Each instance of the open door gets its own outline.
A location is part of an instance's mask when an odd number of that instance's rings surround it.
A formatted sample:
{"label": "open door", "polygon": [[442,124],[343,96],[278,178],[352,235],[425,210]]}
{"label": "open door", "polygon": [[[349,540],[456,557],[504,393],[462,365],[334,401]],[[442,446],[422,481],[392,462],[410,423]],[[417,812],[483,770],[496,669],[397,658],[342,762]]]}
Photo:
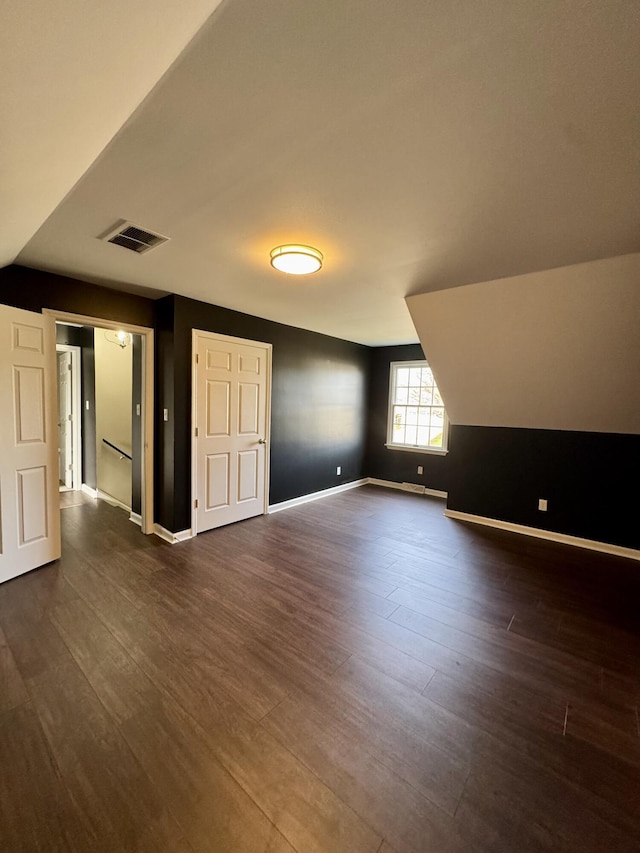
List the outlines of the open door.
{"label": "open door", "polygon": [[54,325],[52,320],[42,315],[0,305],[0,403],[3,413],[0,423],[0,583],[59,558],[61,551],[59,514],[56,403],[56,373]]}
{"label": "open door", "polygon": [[73,416],[71,371],[72,367],[72,355],[70,351],[57,351],[58,387],[58,441],[59,463],[59,484],[68,489],[73,489]]}

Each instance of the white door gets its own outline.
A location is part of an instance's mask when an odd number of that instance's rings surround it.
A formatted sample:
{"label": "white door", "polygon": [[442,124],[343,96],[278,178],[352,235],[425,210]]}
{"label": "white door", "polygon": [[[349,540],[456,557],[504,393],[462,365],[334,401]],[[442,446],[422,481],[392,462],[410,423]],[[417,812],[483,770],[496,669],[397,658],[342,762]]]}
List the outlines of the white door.
{"label": "white door", "polygon": [[267,439],[270,385],[271,345],[194,331],[194,415],[195,425],[194,448],[194,534],[264,513],[267,509],[268,469]]}
{"label": "white door", "polygon": [[61,554],[59,517],[56,405],[56,379],[54,325],[52,320],[41,315],[0,305],[0,403],[3,413],[0,423],[0,583],[58,558]]}
{"label": "white door", "polygon": [[60,485],[68,489],[73,488],[73,428],[72,383],[71,379],[72,359],[71,351],[59,351],[56,353],[58,370],[58,439],[59,461],[59,479]]}

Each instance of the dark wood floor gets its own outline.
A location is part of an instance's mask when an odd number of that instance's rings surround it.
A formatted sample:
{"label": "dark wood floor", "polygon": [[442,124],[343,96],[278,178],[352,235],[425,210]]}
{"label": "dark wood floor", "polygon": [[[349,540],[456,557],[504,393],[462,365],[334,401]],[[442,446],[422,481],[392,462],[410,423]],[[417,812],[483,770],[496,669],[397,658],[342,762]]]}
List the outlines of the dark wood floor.
{"label": "dark wood floor", "polygon": [[471,851],[637,851],[640,847],[639,620],[640,564],[446,520],[438,500],[365,486],[328,499],[209,533],[175,547],[141,534],[120,509],[89,501],[63,509],[64,555],[60,562],[0,586],[0,850],[4,851],[104,851],[108,853],[192,853],[196,851],[381,853]]}

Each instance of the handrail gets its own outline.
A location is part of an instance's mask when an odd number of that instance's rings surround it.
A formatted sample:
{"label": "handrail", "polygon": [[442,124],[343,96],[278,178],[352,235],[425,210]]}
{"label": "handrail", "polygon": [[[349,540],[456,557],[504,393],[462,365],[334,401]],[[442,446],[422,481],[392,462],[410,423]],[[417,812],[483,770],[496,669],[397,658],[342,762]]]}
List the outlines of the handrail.
{"label": "handrail", "polygon": [[120,458],[126,458],[132,462],[132,456],[121,449],[106,439],[104,437],[101,441],[120,454]]}

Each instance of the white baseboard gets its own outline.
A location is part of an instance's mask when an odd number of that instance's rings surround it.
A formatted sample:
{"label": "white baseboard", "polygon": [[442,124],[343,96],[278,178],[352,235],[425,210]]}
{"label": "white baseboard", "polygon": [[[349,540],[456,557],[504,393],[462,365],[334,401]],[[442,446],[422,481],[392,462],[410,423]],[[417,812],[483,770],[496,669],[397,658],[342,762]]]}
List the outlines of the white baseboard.
{"label": "white baseboard", "polygon": [[368,478],[367,481],[370,484],[382,487],[412,492],[413,493],[423,494],[447,500],[447,492],[427,488],[416,484],[400,483],[393,481],[389,481],[376,478]]}
{"label": "white baseboard", "polygon": [[132,511],[131,511],[129,520],[135,524],[141,527],[142,525],[142,519],[141,515]]}
{"label": "white baseboard", "polygon": [[96,493],[97,498],[101,499],[110,504],[118,507],[124,510],[129,513],[131,513],[131,507],[125,504],[116,498],[109,494],[97,488]]}
{"label": "white baseboard", "polygon": [[546,540],[569,545],[636,560],[640,560],[640,550],[633,549],[547,530],[513,523],[453,510],[446,509],[443,514],[449,518],[464,521],[526,535]]}
{"label": "white baseboard", "polygon": [[95,499],[99,498],[98,497],[98,493],[97,489],[92,488],[87,485],[83,483],[81,487],[81,491],[86,494]]}
{"label": "white baseboard", "polygon": [[333,495],[367,484],[369,481],[367,477],[359,480],[343,484],[275,504],[268,507],[268,514],[274,513]]}
{"label": "white baseboard", "polygon": [[191,529],[184,530],[175,533],[168,530],[159,524],[155,523],[153,527],[153,533],[165,541],[174,544],[193,538],[193,534]]}

